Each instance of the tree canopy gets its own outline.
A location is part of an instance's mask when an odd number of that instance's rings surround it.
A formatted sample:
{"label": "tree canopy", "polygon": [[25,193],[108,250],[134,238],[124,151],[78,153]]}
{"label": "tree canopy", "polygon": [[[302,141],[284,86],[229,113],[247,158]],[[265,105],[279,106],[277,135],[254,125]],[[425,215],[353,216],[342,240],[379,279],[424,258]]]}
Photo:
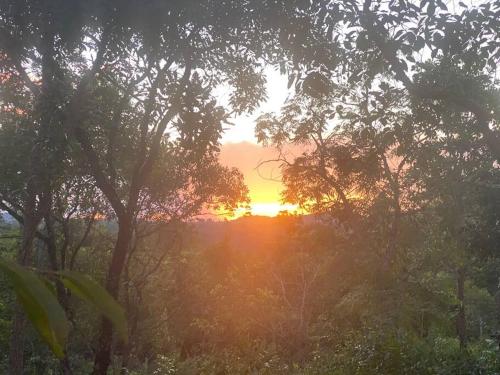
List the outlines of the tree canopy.
{"label": "tree canopy", "polygon": [[[8,220],[0,222],[0,268],[13,287],[18,303],[9,289],[0,289],[0,345],[10,352],[0,363],[13,374],[51,372],[104,374],[118,366],[120,373],[334,373],[345,374],[398,373],[498,373],[498,279],[500,124],[500,97],[497,68],[500,57],[500,1],[492,0],[469,4],[436,0],[363,0],[221,1],[1,0],[0,5],[0,209]],[[234,211],[250,202],[241,171],[220,164],[221,138],[235,117],[256,112],[274,92],[267,92],[266,68],[277,69],[288,83],[289,96],[283,106],[257,117],[254,134],[261,145],[276,148],[283,186],[282,201],[302,207],[304,215],[284,213],[273,219],[246,217],[230,222],[194,221],[204,212]],[[27,317],[58,359],[52,364],[26,323]],[[302,151],[295,156],[283,152],[291,144]],[[88,308],[100,311],[97,320]]]}

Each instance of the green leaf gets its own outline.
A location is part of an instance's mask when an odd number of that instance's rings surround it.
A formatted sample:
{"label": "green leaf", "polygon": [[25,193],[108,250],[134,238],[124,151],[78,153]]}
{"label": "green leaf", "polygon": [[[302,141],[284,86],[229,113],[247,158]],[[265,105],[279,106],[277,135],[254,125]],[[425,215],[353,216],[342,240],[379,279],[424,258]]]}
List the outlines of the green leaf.
{"label": "green leaf", "polygon": [[127,323],[124,310],[117,302],[104,288],[87,276],[74,271],[62,271],[57,273],[66,288],[70,289],[76,296],[89,303],[98,309],[101,314],[111,321],[117,332],[123,341],[128,341],[128,336]]}
{"label": "green leaf", "polygon": [[62,358],[64,355],[64,348],[68,333],[68,323],[63,309],[52,292],[36,274],[12,262],[4,260],[0,260],[0,268],[9,279],[13,286],[19,301],[28,318],[56,356]]}
{"label": "green leaf", "polygon": [[356,41],[356,45],[358,49],[362,51],[366,51],[369,47],[369,42],[368,37],[366,33],[360,33]]}

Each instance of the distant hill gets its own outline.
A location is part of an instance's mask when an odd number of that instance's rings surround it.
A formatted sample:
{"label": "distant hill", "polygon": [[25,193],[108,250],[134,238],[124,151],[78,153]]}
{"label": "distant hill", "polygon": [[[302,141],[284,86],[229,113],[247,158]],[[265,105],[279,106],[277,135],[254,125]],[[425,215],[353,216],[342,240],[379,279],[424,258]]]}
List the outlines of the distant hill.
{"label": "distant hill", "polygon": [[[256,248],[267,248],[276,244],[282,242],[284,236],[289,236],[291,227],[298,224],[305,224],[307,225],[322,222],[324,225],[324,220],[315,215],[302,215],[300,216],[279,216],[275,217],[261,216],[244,216],[234,220],[219,221],[217,220],[200,220],[192,223],[191,225],[195,238],[195,242],[203,244],[203,246],[213,246],[225,242],[234,249],[249,250]],[[6,212],[0,212],[0,223],[10,226],[18,224],[16,220]],[[100,225],[105,227],[112,232],[116,232],[117,228],[116,222],[112,221],[99,221]]]}
{"label": "distant hill", "polygon": [[312,224],[316,222],[320,222],[320,218],[313,215],[304,215],[302,216],[280,216],[276,217],[258,216],[246,216],[230,221],[213,221],[209,220],[199,221],[193,224],[197,239],[206,246],[212,246],[220,243],[224,241],[232,248],[244,250],[250,250],[256,248],[268,247],[276,244],[282,242],[283,236],[289,236],[291,227],[297,224]]}

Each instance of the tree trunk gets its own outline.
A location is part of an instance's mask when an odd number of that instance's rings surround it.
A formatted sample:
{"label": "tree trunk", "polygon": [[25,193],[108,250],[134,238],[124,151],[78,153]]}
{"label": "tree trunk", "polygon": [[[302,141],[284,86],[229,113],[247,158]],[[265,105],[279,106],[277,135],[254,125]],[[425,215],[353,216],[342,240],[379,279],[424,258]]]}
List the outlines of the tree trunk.
{"label": "tree trunk", "polygon": [[395,259],[400,228],[401,214],[401,208],[399,204],[399,195],[395,198],[394,207],[394,214],[390,229],[389,234],[386,253],[384,259],[384,266],[385,270],[390,270],[391,266]]}
{"label": "tree trunk", "polygon": [[73,374],[67,353],[65,351],[65,355],[59,362],[61,370],[61,373],[64,375],[71,375]]}
{"label": "tree trunk", "polygon": [[[30,171],[26,189],[26,197],[23,208],[23,225],[22,244],[18,253],[18,263],[22,266],[31,265],[34,240],[37,228],[45,213],[50,210],[50,189],[52,168],[48,165],[48,158],[44,153],[45,145],[52,142],[48,130],[53,120],[53,114],[54,106],[50,109],[45,107],[52,105],[50,99],[52,93],[55,70],[55,65],[53,61],[55,35],[49,20],[45,20],[44,30],[42,38],[42,78],[41,93],[37,100],[37,106],[41,111],[39,131],[34,141],[30,157]],[[25,317],[22,308],[18,305],[15,310],[9,357],[10,369],[10,375],[23,375],[23,367],[24,337]]]}
{"label": "tree trunk", "polygon": [[466,335],[466,322],[464,300],[464,294],[465,274],[465,270],[462,266],[457,272],[457,297],[459,301],[459,308],[458,313],[456,319],[456,327],[461,349],[465,349],[467,344]]}
{"label": "tree trunk", "polygon": [[128,373],[128,369],[133,343],[133,338],[135,334],[137,328],[138,322],[137,304],[135,302],[131,303],[130,298],[130,282],[128,268],[128,261],[124,270],[125,272],[124,278],[125,276],[125,287],[124,294],[126,314],[128,322],[129,332],[129,339],[127,343],[123,345],[122,352],[122,360],[120,372],[120,375],[125,375]]}
{"label": "tree trunk", "polygon": [[9,370],[11,375],[22,375],[24,369],[23,365],[24,351],[24,334],[26,322],[24,312],[21,307],[18,303],[16,303],[13,320],[12,327],[11,337],[10,342],[9,365],[10,366]]}
{"label": "tree trunk", "polygon": [[[25,204],[25,208],[23,214],[22,243],[18,251],[17,258],[18,263],[24,266],[31,263],[32,252],[34,239],[38,222],[36,218],[36,195],[34,189],[33,183],[28,183],[27,192],[28,190],[28,196]],[[11,375],[22,375],[24,369],[23,365],[24,345],[24,334],[26,322],[24,312],[19,303],[16,303],[13,320],[10,344],[9,362]]]}
{"label": "tree trunk", "polygon": [[[45,223],[47,231],[47,237],[45,241],[47,251],[51,270],[56,272],[63,268],[59,266],[57,259],[57,248],[51,213],[47,213],[45,216]],[[69,305],[68,296],[62,282],[56,278],[55,283],[57,298],[68,317]],[[64,357],[59,362],[62,375],[72,375],[71,364],[65,350]]]}
{"label": "tree trunk", "polygon": [[[132,214],[127,214],[126,217],[119,219],[119,227],[117,240],[110,265],[108,270],[106,286],[107,290],[113,298],[118,299],[120,283],[120,277],[124,267],[126,258],[132,237],[133,228],[132,219]],[[93,375],[105,375],[110,364],[111,358],[112,332],[112,327],[111,322],[107,319],[103,318],[101,324],[101,329],[94,361]]]}

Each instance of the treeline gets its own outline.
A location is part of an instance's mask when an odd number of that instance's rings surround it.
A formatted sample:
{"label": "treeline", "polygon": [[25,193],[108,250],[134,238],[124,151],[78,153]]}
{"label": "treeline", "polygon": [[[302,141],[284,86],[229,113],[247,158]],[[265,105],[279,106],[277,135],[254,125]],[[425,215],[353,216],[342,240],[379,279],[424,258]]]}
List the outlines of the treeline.
{"label": "treeline", "polygon": [[[38,281],[40,291],[49,291],[69,323],[61,332],[46,313],[47,322],[28,317],[59,357],[53,357],[26,323],[26,312],[37,311],[18,287],[19,306],[8,286],[2,289],[2,364],[7,373],[105,373],[111,368],[124,373],[249,373],[464,373],[498,373],[498,293],[500,105],[496,67],[500,54],[500,2],[489,1],[473,6],[432,1],[159,1],[2,1],[0,5],[0,208],[19,224],[2,228],[2,268]],[[242,174],[219,164],[219,139],[233,115],[254,111],[266,97],[264,68],[270,65],[286,75],[293,94],[282,108],[258,118],[255,131],[259,142],[283,150],[289,143],[304,147],[304,153],[292,159],[280,152],[285,202],[296,203],[325,222],[300,223],[300,218],[279,217],[274,224],[284,232],[274,241],[246,253],[223,242],[215,248],[204,246],[184,224],[206,210],[232,210],[248,201]],[[89,288],[75,288],[75,271],[89,275],[107,291],[92,287],[97,294],[109,296],[97,303]],[[128,339],[116,334],[115,307],[113,300],[120,302],[128,322]],[[106,314],[104,318],[74,297],[83,297]],[[222,88],[228,92],[227,105],[222,106],[216,95]],[[258,237],[261,230],[256,224],[250,235]]]}

